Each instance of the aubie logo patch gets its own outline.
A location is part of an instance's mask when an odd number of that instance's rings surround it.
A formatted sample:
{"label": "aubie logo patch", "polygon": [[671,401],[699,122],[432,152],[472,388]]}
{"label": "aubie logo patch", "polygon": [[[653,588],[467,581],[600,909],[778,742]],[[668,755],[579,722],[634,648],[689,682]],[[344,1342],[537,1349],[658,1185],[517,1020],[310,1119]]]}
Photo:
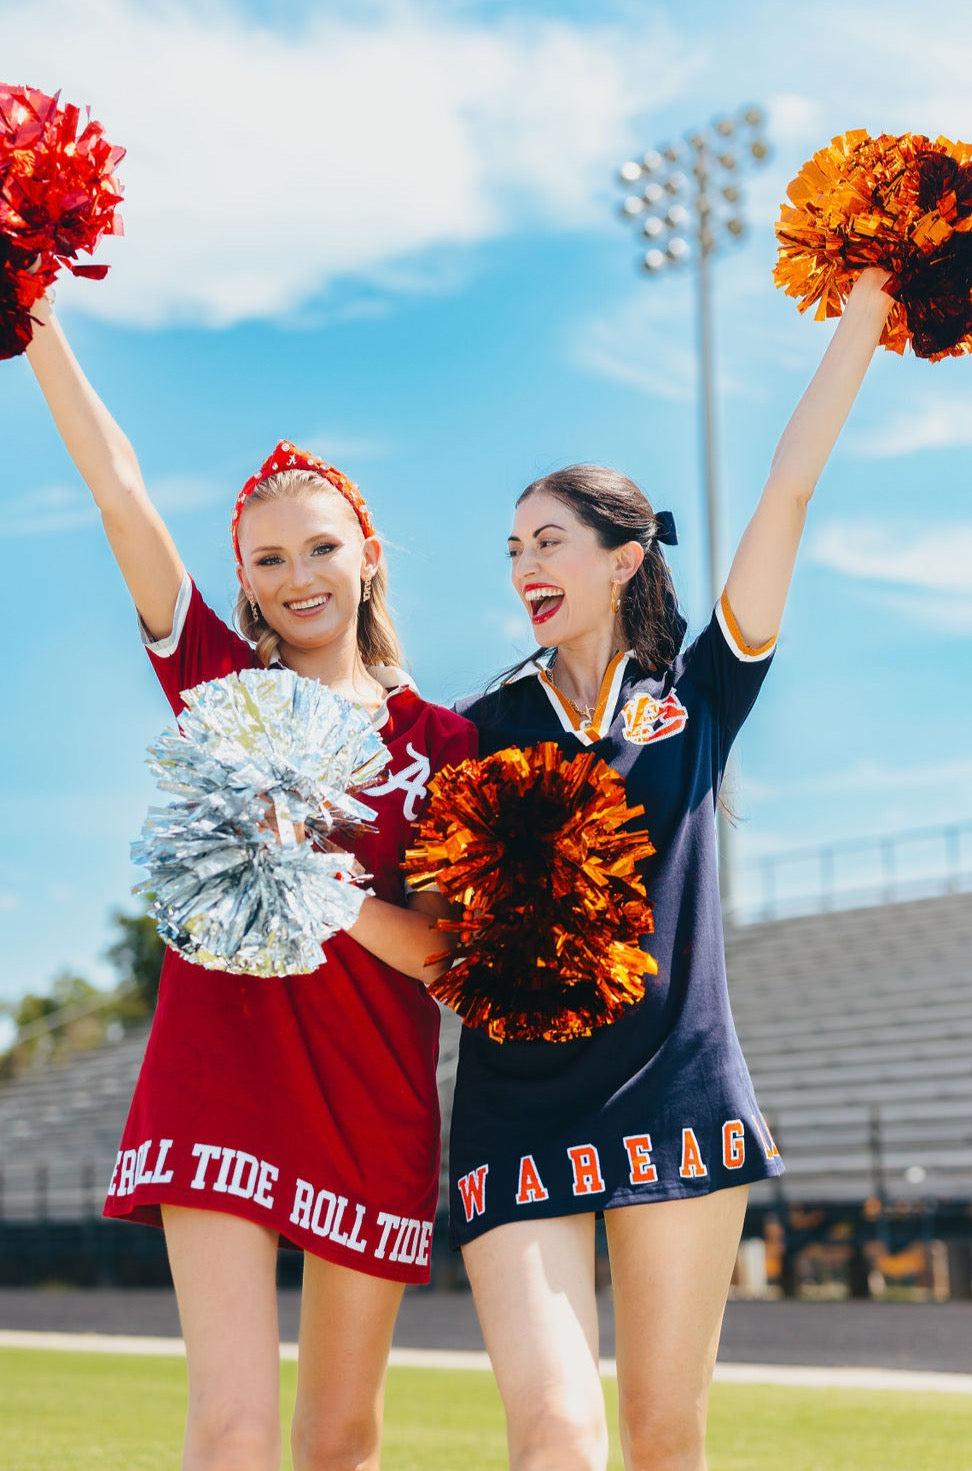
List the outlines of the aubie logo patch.
{"label": "aubie logo patch", "polygon": [[688,712],[673,690],[662,702],[648,695],[640,695],[627,702],[622,711],[624,737],[631,744],[644,745],[679,734],[685,728],[688,718]]}

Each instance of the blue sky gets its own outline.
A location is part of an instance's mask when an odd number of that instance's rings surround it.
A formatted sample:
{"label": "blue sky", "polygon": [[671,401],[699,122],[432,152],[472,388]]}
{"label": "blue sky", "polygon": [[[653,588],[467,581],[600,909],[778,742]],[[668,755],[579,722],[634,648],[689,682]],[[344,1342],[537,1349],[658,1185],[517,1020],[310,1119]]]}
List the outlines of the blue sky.
{"label": "blue sky", "polygon": [[[965,3],[772,4],[528,3],[203,4],[0,0],[0,73],[91,106],[112,140],[125,145],[125,238],[106,242],[107,281],[63,283],[57,305],[83,365],[131,438],[187,563],[213,604],[228,612],[234,584],[226,524],[236,489],[281,436],[331,458],[361,483],[389,545],[394,602],[414,672],[427,696],[449,702],[532,645],[508,584],[504,544],[515,494],[537,474],[579,459],[624,469],[678,516],[681,544],[670,559],[694,630],[707,616],[691,275],[639,276],[636,236],[618,222],[617,164],[750,102],[766,108],[773,158],[745,184],[749,237],[715,265],[720,473],[731,545],[755,502],[777,438],[830,335],[773,287],[774,223],[788,180],[833,134],[854,127],[972,139],[972,28]],[[816,497],[776,664],[740,744],[736,851],[743,897],[754,898],[761,857],[808,845],[972,818],[969,671],[972,606],[970,363],[929,364],[880,353]],[[6,672],[0,779],[0,999],[43,987],[64,966],[107,983],[108,910],[133,904],[128,850],[153,794],[143,754],[168,718],[99,526],[23,361],[0,364],[0,496]]]}

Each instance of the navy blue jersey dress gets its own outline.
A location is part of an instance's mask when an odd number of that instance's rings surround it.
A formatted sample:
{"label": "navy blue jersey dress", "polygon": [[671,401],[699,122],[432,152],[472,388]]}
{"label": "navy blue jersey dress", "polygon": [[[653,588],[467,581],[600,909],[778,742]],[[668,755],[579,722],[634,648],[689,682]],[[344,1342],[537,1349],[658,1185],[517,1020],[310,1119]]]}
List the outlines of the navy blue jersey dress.
{"label": "navy blue jersey dress", "polygon": [[646,976],[646,999],[586,1038],[560,1042],[493,1042],[485,1032],[464,1027],[460,1047],[450,1144],[450,1233],[457,1247],[499,1224],[697,1195],[781,1174],[782,1161],[758,1107],[731,1016],[726,978],[716,859],[715,818],[717,795],[732,743],[755,700],[773,653],[773,642],[756,650],[744,642],[725,595],[707,627],[670,667],[652,676],[628,655],[617,655],[606,673],[593,719],[586,728],[536,664],[496,690],[461,701],[457,708],[479,728],[481,757],[504,748],[556,741],[568,756],[590,748],[624,777],[629,805],[643,804],[646,813],[635,822],[646,828],[657,852],[641,866],[656,931],[643,942],[657,962],[658,976]]}

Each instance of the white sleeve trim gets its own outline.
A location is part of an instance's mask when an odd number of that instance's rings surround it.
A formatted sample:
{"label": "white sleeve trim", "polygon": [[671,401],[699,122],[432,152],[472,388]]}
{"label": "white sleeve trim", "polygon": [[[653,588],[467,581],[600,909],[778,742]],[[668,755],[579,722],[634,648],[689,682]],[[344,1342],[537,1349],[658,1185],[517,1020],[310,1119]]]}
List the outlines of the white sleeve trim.
{"label": "white sleeve trim", "polygon": [[715,606],[716,617],[728,645],[735,656],[742,662],[763,662],[772,656],[776,646],[776,639],[771,640],[767,645],[755,651],[749,651],[741,647],[737,637],[726,618],[721,599]]}
{"label": "white sleeve trim", "polygon": [[144,645],[147,651],[158,657],[167,658],[174,654],[179,644],[183,633],[192,595],[192,583],[188,572],[184,572],[174,608],[172,629],[170,634],[159,640],[154,640],[145,625],[140,615],[137,614],[140,633]]}

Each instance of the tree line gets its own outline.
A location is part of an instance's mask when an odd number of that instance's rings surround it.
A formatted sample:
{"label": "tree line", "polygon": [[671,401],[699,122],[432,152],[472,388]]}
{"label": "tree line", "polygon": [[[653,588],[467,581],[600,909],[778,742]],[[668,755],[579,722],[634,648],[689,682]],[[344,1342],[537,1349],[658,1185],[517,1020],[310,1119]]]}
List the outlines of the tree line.
{"label": "tree line", "polygon": [[16,1029],[14,1040],[0,1058],[0,1078],[14,1078],[32,1066],[99,1045],[120,1035],[126,1026],[155,1012],[164,947],[153,918],[148,913],[130,914],[116,908],[108,918],[115,935],[104,955],[116,972],[118,980],[113,989],[100,988],[70,969],[58,972],[45,993],[29,992],[15,1002],[0,1003],[0,1011],[11,1018]]}

